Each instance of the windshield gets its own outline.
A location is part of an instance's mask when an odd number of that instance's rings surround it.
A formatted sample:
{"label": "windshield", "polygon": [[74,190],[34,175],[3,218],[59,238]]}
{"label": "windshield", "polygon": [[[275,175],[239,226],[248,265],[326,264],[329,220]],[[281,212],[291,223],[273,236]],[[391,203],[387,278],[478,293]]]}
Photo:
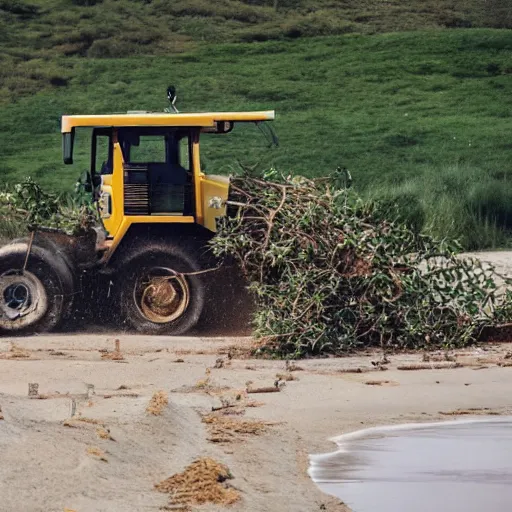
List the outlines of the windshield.
{"label": "windshield", "polygon": [[136,128],[122,128],[118,130],[118,137],[125,162],[134,164],[141,163],[155,163],[166,164],[174,166],[182,166],[189,169],[189,141],[188,130],[181,129],[159,128],[148,128],[144,129]]}

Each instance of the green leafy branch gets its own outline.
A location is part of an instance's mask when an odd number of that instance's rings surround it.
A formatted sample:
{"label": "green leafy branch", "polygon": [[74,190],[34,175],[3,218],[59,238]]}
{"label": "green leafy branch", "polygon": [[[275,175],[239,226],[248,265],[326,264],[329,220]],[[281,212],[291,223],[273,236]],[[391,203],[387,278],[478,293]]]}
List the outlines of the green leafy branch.
{"label": "green leafy branch", "polygon": [[92,204],[86,201],[80,196],[71,197],[62,195],[52,194],[45,191],[33,180],[29,177],[22,182],[0,193],[0,214],[10,222],[16,224],[22,229],[34,230],[47,228],[59,230],[70,235],[76,235],[87,230],[97,222],[97,214]]}

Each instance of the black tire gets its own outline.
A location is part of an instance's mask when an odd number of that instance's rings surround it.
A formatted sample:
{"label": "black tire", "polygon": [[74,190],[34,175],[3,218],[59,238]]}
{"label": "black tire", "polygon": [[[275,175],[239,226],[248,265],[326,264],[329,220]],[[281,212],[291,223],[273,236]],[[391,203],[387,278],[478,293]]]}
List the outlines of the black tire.
{"label": "black tire", "polygon": [[[35,232],[35,237],[33,243],[32,249],[38,251],[44,251],[44,258],[49,264],[53,265],[55,270],[58,274],[62,285],[63,293],[66,298],[63,310],[61,315],[63,320],[68,319],[73,313],[74,309],[77,285],[75,277],[77,272],[71,253],[69,252],[69,248],[60,246],[53,240],[42,235],[38,232]],[[9,242],[11,244],[24,243],[28,249],[30,237],[23,237]]]}
{"label": "black tire", "polygon": [[25,270],[23,270],[27,254],[28,244],[22,240],[8,245],[0,249],[0,333],[13,335],[46,332],[54,329],[60,322],[67,312],[71,311],[74,294],[73,276],[67,264],[58,253],[54,253],[45,248],[33,245],[31,249]]}
{"label": "black tire", "polygon": [[[204,304],[204,284],[200,275],[189,275],[200,270],[194,258],[179,248],[171,245],[164,247],[160,244],[148,245],[143,252],[137,251],[137,256],[125,262],[119,270],[117,280],[120,284],[120,304],[124,323],[142,333],[149,334],[158,334],[181,335],[192,329],[200,318]],[[155,297],[154,290],[159,286],[164,287],[162,292],[166,302],[163,306],[154,302]],[[172,293],[172,299],[167,300],[169,289]],[[173,314],[179,314],[176,318],[172,318]],[[158,314],[154,311],[159,308]]]}

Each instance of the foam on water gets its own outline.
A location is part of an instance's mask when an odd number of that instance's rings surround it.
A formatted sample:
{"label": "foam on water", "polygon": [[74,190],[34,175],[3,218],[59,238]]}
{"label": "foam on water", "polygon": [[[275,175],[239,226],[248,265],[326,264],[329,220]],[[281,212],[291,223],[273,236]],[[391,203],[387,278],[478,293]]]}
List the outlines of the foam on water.
{"label": "foam on water", "polygon": [[487,418],[369,428],[331,439],[338,444],[338,451],[328,454],[311,455],[309,473],[311,477],[324,492],[338,497],[356,512],[416,512],[447,511],[479,512],[486,510],[497,512],[508,512],[512,510],[512,417]]}

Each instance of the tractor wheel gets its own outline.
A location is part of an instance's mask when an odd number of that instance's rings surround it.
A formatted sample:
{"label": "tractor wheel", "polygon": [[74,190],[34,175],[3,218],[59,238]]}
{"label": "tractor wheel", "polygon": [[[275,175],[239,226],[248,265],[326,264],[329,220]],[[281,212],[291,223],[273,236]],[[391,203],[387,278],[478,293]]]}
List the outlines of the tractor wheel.
{"label": "tractor wheel", "polygon": [[[52,240],[40,235],[41,234],[37,233],[31,250],[43,250],[46,254],[45,259],[54,266],[59,275],[63,290],[64,295],[66,298],[61,316],[64,320],[72,316],[76,289],[74,276],[76,276],[76,269],[71,256],[68,252]],[[29,244],[30,237],[23,237],[12,241],[9,245],[16,244],[26,244],[25,255]]]}
{"label": "tractor wheel", "polygon": [[119,274],[122,280],[121,297],[121,310],[126,323],[138,331],[148,334],[167,334],[178,335],[186,333],[197,323],[202,312],[204,303],[204,285],[200,275],[190,275],[199,270],[197,263],[187,254],[178,248],[170,246],[164,249],[161,245],[156,248],[147,247],[147,251],[125,265]]}
{"label": "tractor wheel", "polygon": [[8,245],[0,249],[0,333],[19,334],[25,334],[50,331],[56,327],[70,307],[73,296],[73,278],[68,266],[60,256],[49,251],[45,248],[33,245],[27,258],[28,244],[24,242],[16,242]]}

